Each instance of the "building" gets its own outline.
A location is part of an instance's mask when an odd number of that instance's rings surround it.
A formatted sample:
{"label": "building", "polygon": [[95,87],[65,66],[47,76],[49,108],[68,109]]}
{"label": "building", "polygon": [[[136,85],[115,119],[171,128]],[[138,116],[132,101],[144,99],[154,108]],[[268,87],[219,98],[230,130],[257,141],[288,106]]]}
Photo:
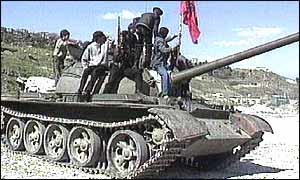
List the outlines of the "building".
{"label": "building", "polygon": [[289,98],[287,96],[279,95],[272,95],[271,98],[271,104],[275,106],[279,106],[285,104],[289,104]]}
{"label": "building", "polygon": [[257,96],[233,96],[229,97],[230,102],[231,102],[236,105],[248,105],[261,104],[262,102],[262,98]]}

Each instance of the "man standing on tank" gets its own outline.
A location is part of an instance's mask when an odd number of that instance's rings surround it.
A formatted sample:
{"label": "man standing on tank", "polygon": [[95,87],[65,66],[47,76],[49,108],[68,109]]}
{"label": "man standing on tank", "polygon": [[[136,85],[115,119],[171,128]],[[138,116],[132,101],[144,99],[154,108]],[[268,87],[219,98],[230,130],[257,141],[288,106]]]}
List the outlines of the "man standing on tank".
{"label": "man standing on tank", "polygon": [[[128,31],[130,38],[134,40],[134,43],[130,43],[132,48],[131,49],[131,50],[134,55],[135,60],[138,61],[139,64],[141,52],[138,52],[138,47],[139,37],[137,33],[137,30],[136,25],[139,20],[142,17],[135,17],[132,22],[128,25]],[[140,68],[142,67],[137,66]]]}
{"label": "man standing on tank", "polygon": [[164,27],[161,27],[158,34],[155,39],[154,42],[154,57],[151,63],[151,67],[156,71],[158,72],[161,77],[162,81],[161,80],[162,88],[162,93],[161,95],[166,98],[167,98],[170,92],[170,88],[171,84],[170,83],[170,79],[169,75],[167,71],[168,67],[168,63],[167,62],[169,54],[170,53],[174,51],[178,51],[179,45],[177,45],[174,47],[168,47],[166,40],[166,38],[169,32],[168,28]]}
{"label": "man standing on tank", "polygon": [[70,36],[70,32],[66,29],[64,29],[60,31],[60,37],[56,42],[55,47],[53,53],[53,60],[55,79],[55,86],[56,86],[61,76],[62,72],[62,71],[64,68],[64,62],[66,58],[70,57],[70,52],[69,54],[67,44],[74,44],[73,42],[69,41]]}
{"label": "man standing on tank", "polygon": [[138,35],[137,54],[138,59],[140,59],[144,44],[146,45],[145,50],[146,48],[145,55],[145,59],[143,63],[142,64],[143,68],[148,68],[150,67],[152,52],[152,38],[154,34],[154,39],[157,35],[160,22],[160,16],[163,15],[163,11],[159,8],[158,7],[154,7],[152,13],[145,13],[141,15],[136,24],[137,33]]}

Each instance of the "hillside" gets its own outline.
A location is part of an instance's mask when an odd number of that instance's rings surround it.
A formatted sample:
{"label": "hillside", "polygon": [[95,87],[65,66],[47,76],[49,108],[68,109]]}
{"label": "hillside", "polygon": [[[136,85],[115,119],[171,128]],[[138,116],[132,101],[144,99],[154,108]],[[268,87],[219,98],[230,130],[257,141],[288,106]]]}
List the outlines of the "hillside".
{"label": "hillside", "polygon": [[[41,48],[36,48],[29,46],[20,47],[16,46],[11,46],[5,43],[1,43],[1,93],[10,92],[16,92],[17,90],[16,78],[20,76],[22,77],[37,76],[51,77],[53,72],[52,67],[52,59],[50,56],[51,51],[49,49]],[[16,50],[16,52],[12,52],[8,50],[2,51],[2,46],[11,49]]]}
{"label": "hillside", "polygon": [[270,96],[275,94],[280,95],[286,95],[292,99],[299,99],[299,84],[295,81],[292,82],[288,81],[283,77],[272,72],[267,72],[262,70],[240,69],[232,69],[231,75],[226,77],[211,76],[207,74],[202,75],[193,79],[192,82],[192,87],[194,91],[198,96],[203,95],[217,93],[222,93],[226,96],[248,96],[257,97]]}
{"label": "hillside", "polygon": [[[59,37],[53,33],[44,32],[42,33],[31,33],[25,30],[14,30],[1,27],[1,92],[8,92],[13,93],[17,91],[16,77],[43,76],[51,78],[53,70],[52,67],[52,59],[51,54],[54,46],[54,42]],[[220,93],[225,97],[237,96],[256,97],[263,97],[270,98],[270,96],[275,94],[288,96],[291,99],[299,100],[299,82],[294,82],[272,72],[259,69],[233,69],[229,67],[225,67],[192,79],[192,89],[194,97],[209,97],[211,94]]]}

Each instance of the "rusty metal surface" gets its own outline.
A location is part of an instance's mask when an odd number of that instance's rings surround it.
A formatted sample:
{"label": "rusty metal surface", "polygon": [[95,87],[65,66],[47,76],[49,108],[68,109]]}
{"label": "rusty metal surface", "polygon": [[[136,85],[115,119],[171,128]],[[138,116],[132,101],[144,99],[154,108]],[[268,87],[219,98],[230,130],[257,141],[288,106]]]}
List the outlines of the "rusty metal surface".
{"label": "rusty metal surface", "polygon": [[78,90],[80,83],[82,73],[83,69],[81,63],[82,62],[78,62],[76,63],[70,67],[67,67],[69,68],[63,70],[63,73],[61,77],[58,82],[56,89],[56,93],[74,93]]}
{"label": "rusty metal surface", "polygon": [[[257,132],[248,141],[242,144],[241,144],[238,149],[237,147],[234,152],[232,149],[229,151],[217,154],[197,156],[190,156],[182,157],[178,158],[174,165],[182,165],[182,164],[202,170],[213,170],[215,171],[226,168],[235,162],[238,161],[247,154],[249,153],[257,147],[258,147],[260,142],[263,140],[262,137],[264,133],[262,132]],[[217,147],[213,148],[219,149],[221,149]]]}
{"label": "rusty metal surface", "polygon": [[247,133],[243,131],[237,126],[227,119],[198,119],[205,123],[208,129],[208,133],[204,138],[198,139],[191,145],[187,147],[183,154],[185,156],[201,156],[221,153],[230,151],[231,150],[236,146],[240,145],[251,139],[251,138]]}
{"label": "rusty metal surface", "polygon": [[197,137],[204,136],[208,134],[208,129],[204,121],[199,120],[188,113],[188,112],[180,110],[164,109],[153,108],[148,110],[151,113],[157,114],[160,118],[164,120],[168,126],[173,132],[175,137],[179,142],[186,139],[191,139]]}
{"label": "rusty metal surface", "polygon": [[230,120],[238,126],[245,131],[251,136],[252,136],[257,132],[262,131],[274,133],[272,128],[268,122],[261,118],[257,116],[246,114],[237,113],[233,113],[230,117]]}
{"label": "rusty metal surface", "polygon": [[207,156],[215,154],[224,153],[230,151],[235,147],[244,143],[248,140],[252,139],[248,137],[249,138],[243,137],[242,136],[239,138],[230,138],[210,139],[202,139],[198,140],[192,144],[182,151],[181,155],[185,157],[202,156]]}
{"label": "rusty metal surface", "polygon": [[194,116],[199,118],[203,118],[218,119],[227,119],[229,117],[229,113],[228,111],[224,111],[215,109],[203,108],[197,108],[191,112],[190,113]]}
{"label": "rusty metal surface", "polygon": [[207,127],[208,127],[209,135],[205,137],[208,139],[228,139],[233,138],[231,139],[240,138],[244,136],[247,138],[249,138],[249,136],[241,130],[239,126],[237,126],[228,119],[219,120],[211,119],[200,119],[205,122]]}
{"label": "rusty metal surface", "polygon": [[[69,108],[73,107],[75,108],[80,107],[85,108],[92,107],[90,108],[96,107],[100,108],[107,107],[132,108],[136,108],[147,109],[155,107],[155,108],[174,109],[174,107],[167,105],[151,104],[152,100],[150,99],[140,99],[140,103],[138,99],[130,99],[126,102],[125,100],[117,99],[113,100],[113,97],[111,98],[112,100],[88,102],[57,102],[51,101],[41,98],[33,98],[19,99],[10,97],[4,98],[6,97],[1,97],[1,105],[14,109],[17,108],[25,108],[25,109],[29,106],[31,106],[44,107],[44,106],[49,108],[52,106],[56,107],[58,112],[59,111],[61,107]],[[78,96],[75,94],[70,94],[70,96]],[[123,101],[125,102],[120,102]]]}
{"label": "rusty metal surface", "polygon": [[153,97],[140,94],[94,94],[92,98],[92,102],[116,102],[131,103],[148,104],[158,104],[158,101],[156,97]]}
{"label": "rusty metal surface", "polygon": [[108,103],[101,103],[97,104],[89,103],[78,103],[56,102],[34,101],[12,100],[6,100],[1,102],[1,105],[11,109],[19,112],[23,112],[29,114],[40,114],[53,117],[71,118],[75,118],[91,120],[106,122],[114,122],[121,121],[125,120],[129,118],[134,118],[139,116],[148,114],[147,109],[151,108],[145,105],[117,103],[112,102]]}

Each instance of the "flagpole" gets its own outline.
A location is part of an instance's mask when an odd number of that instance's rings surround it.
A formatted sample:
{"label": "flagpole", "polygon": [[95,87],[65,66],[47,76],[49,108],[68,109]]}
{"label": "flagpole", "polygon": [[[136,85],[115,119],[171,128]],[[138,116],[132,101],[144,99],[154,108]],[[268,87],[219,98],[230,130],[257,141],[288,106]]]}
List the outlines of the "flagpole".
{"label": "flagpole", "polygon": [[179,40],[179,45],[181,45],[182,29],[182,23],[183,17],[182,19],[182,14],[180,14],[180,18],[179,27],[179,37],[178,42]]}
{"label": "flagpole", "polygon": [[182,28],[183,20],[182,13],[180,13],[180,15],[179,22],[180,20],[179,25],[179,30],[178,39],[179,49],[177,53],[177,58],[178,58],[180,51],[181,42],[182,34]]}

